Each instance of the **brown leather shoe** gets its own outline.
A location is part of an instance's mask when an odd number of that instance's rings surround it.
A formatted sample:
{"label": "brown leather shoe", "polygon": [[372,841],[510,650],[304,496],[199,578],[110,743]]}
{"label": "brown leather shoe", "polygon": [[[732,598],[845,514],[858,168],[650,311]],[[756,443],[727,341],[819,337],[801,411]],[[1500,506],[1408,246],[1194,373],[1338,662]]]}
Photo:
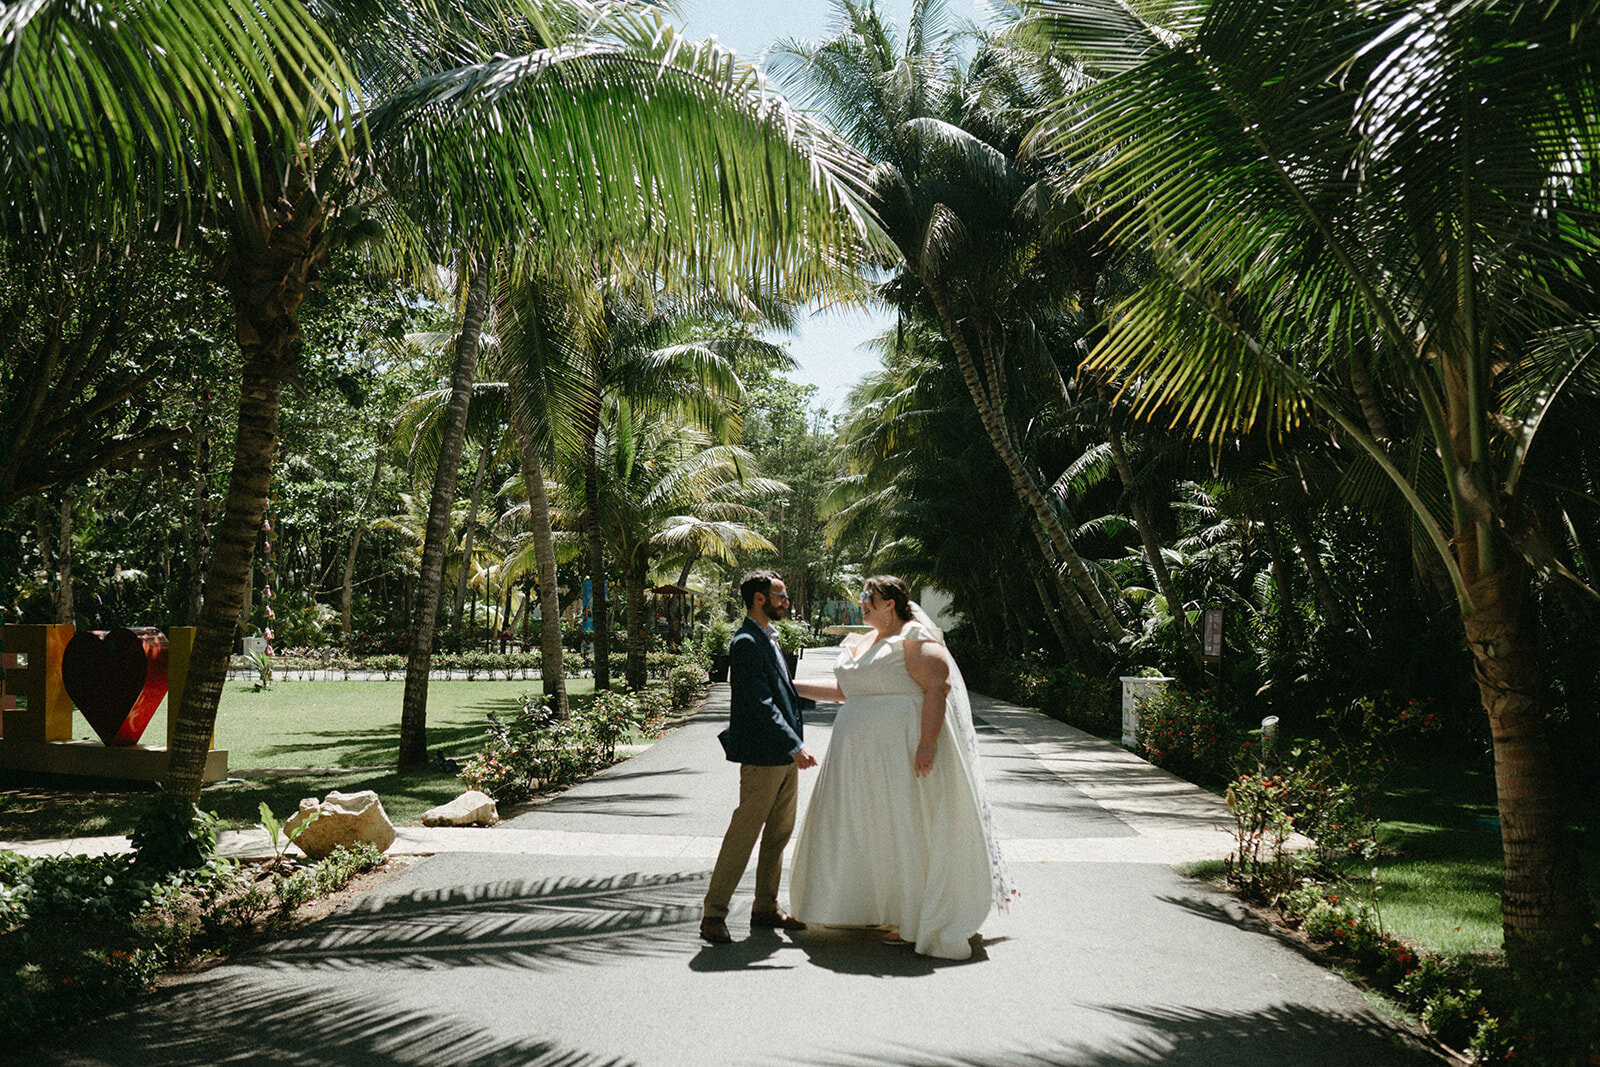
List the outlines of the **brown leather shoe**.
{"label": "brown leather shoe", "polygon": [[751,919],[751,927],[762,927],[792,931],[801,931],[807,929],[806,923],[793,917],[779,908],[771,912],[752,912]]}
{"label": "brown leather shoe", "polygon": [[700,924],[700,936],[708,942],[716,944],[732,943],[733,940],[724,919],[712,918],[703,918]]}

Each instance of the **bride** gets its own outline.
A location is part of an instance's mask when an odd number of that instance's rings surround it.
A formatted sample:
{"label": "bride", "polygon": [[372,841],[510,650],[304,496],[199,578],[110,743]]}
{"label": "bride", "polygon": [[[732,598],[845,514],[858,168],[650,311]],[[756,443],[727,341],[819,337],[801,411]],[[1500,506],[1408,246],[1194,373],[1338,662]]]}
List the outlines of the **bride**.
{"label": "bride", "polygon": [[843,702],[796,847],[791,892],[792,911],[802,920],[833,926],[887,926],[886,942],[911,944],[921,954],[957,960],[971,957],[971,940],[995,903],[1003,908],[1013,892],[997,844],[978,763],[976,739],[965,685],[936,628],[895,576],[867,578],[861,598],[863,620],[873,629],[848,641],[836,664],[834,683],[795,682],[803,697]]}

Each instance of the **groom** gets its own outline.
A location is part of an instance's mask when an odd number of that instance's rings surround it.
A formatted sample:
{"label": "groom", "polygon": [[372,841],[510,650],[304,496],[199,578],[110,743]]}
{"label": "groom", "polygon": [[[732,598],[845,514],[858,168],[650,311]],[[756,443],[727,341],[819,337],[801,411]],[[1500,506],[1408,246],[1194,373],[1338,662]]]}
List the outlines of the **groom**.
{"label": "groom", "polygon": [[733,891],[742,877],[756,840],[760,838],[751,926],[797,931],[806,925],[779,909],[777,897],[783,854],[795,824],[799,769],[814,767],[818,761],[803,747],[801,712],[816,705],[796,693],[777,643],[775,623],[788,616],[789,600],[783,579],[773,572],[764,570],[749,573],[739,587],[748,615],[730,643],[730,724],[719,736],[728,759],[740,764],[740,799],[722,843],[704,903],[700,936],[712,944],[732,942],[726,923]]}

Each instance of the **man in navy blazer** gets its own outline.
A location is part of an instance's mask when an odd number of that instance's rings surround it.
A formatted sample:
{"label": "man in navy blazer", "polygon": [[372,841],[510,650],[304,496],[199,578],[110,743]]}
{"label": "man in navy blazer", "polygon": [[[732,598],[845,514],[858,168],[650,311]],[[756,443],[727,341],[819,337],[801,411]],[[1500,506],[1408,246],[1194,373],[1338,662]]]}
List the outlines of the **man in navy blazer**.
{"label": "man in navy blazer", "polygon": [[743,875],[756,842],[760,838],[751,926],[803,931],[806,925],[780,909],[777,898],[783,853],[795,824],[799,769],[816,766],[817,760],[804,748],[802,714],[816,705],[796,692],[776,641],[775,623],[788,615],[789,601],[783,579],[772,571],[751,571],[739,588],[748,615],[730,643],[730,723],[719,737],[728,759],[740,764],[740,799],[723,840],[704,902],[701,936],[712,944],[732,942],[726,923],[732,894]]}

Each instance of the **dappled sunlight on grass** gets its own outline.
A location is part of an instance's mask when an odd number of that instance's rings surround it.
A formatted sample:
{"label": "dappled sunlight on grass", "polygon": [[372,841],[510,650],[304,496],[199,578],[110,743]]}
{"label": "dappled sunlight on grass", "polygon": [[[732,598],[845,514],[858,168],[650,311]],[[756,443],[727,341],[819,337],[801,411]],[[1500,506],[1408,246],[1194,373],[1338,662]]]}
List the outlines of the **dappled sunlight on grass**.
{"label": "dappled sunlight on grass", "polygon": [[[282,819],[297,809],[301,798],[369,789],[378,792],[393,823],[416,824],[422,813],[459,795],[466,785],[455,775],[438,769],[400,776],[396,771],[403,680],[388,681],[280,682],[262,693],[232,682],[224,691],[216,723],[216,745],[229,751],[229,779],[205,787],[199,805],[218,814],[231,829],[256,825],[263,801]],[[142,784],[43,778],[0,790],[0,840],[127,835],[148,806],[154,787]],[[462,760],[480,745],[488,712],[514,713],[521,693],[539,691],[539,681],[436,681],[429,685],[427,740],[430,753]],[[164,709],[146,733],[152,741],[165,735]],[[591,693],[591,679],[568,679],[569,693]]]}

